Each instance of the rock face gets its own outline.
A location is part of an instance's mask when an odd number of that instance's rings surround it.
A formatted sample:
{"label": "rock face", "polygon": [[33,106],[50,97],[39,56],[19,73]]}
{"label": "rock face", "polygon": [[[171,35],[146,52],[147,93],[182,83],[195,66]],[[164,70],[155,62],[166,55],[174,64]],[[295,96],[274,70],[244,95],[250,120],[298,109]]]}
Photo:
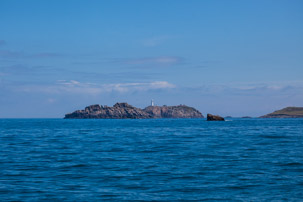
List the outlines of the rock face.
{"label": "rock face", "polygon": [[136,108],[126,103],[116,103],[113,107],[101,106],[97,104],[86,107],[84,110],[78,110],[72,113],[67,114],[65,115],[65,119],[136,119],[151,118],[151,116],[147,113],[142,110],[143,109]]}
{"label": "rock face", "polygon": [[259,117],[262,118],[303,118],[303,107],[287,107],[280,110],[274,111],[275,112]]}
{"label": "rock face", "polygon": [[145,108],[144,111],[151,115],[154,118],[203,118],[203,117],[202,113],[195,109],[191,107],[189,107],[185,105],[179,105],[177,106],[150,106]]}
{"label": "rock face", "polygon": [[161,118],[203,118],[203,115],[197,110],[193,108],[184,105],[174,106],[150,106],[144,109],[137,108],[130,105],[126,103],[116,103],[113,107],[109,107],[96,104],[97,105],[92,105],[87,107],[83,110],[78,110],[74,112],[65,115],[65,119],[140,119]]}
{"label": "rock face", "polygon": [[217,115],[207,114],[207,121],[225,121],[223,117]]}

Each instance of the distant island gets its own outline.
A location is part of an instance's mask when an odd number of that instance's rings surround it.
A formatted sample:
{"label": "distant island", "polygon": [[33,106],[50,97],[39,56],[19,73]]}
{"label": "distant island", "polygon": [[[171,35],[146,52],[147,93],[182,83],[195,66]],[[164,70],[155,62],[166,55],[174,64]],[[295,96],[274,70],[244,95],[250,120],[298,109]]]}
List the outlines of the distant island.
{"label": "distant island", "polygon": [[303,107],[288,107],[281,109],[260,117],[261,118],[303,118]]}
{"label": "distant island", "polygon": [[97,104],[88,106],[83,110],[78,110],[71,113],[66,114],[64,118],[67,119],[144,119],[165,118],[204,118],[201,112],[192,107],[184,105],[172,106],[149,106],[143,109],[137,108],[132,106],[127,103],[117,103],[112,107],[104,106]]}

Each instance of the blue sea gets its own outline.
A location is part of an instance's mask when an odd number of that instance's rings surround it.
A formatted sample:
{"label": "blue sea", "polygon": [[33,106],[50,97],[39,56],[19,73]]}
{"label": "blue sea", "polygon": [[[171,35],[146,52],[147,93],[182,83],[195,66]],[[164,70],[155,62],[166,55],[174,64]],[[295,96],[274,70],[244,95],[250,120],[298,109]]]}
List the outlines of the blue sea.
{"label": "blue sea", "polygon": [[161,201],[195,200],[226,201],[303,201],[303,119],[231,119],[225,122],[208,122],[204,119],[165,119],[143,120],[75,120],[53,119],[0,119],[0,201],[94,201],[107,200],[120,201],[124,200]]}

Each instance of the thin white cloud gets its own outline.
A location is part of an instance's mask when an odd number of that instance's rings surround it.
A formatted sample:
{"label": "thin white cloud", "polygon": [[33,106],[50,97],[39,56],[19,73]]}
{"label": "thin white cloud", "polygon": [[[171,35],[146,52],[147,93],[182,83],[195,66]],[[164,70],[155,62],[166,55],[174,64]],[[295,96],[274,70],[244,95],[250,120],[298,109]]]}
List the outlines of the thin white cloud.
{"label": "thin white cloud", "polygon": [[143,58],[125,59],[121,61],[125,64],[136,65],[172,65],[179,64],[183,62],[183,58],[174,56],[162,56],[160,57],[147,57]]}
{"label": "thin white cloud", "polygon": [[4,40],[0,40],[0,46],[6,45],[6,41]]}
{"label": "thin white cloud", "polygon": [[4,50],[0,50],[0,58],[51,58],[63,56],[62,54],[49,52],[33,53],[35,54],[29,53],[28,53],[17,51]]}
{"label": "thin white cloud", "polygon": [[24,55],[24,53],[15,51],[5,50],[0,50],[0,58],[12,58],[23,57]]}
{"label": "thin white cloud", "polygon": [[56,99],[52,98],[48,98],[47,101],[49,103],[55,103],[56,101]]}
{"label": "thin white cloud", "polygon": [[138,91],[160,90],[167,89],[171,89],[176,87],[176,86],[166,81],[158,81],[142,83],[126,83],[104,84],[86,83],[82,83],[78,81],[72,80],[68,81],[64,80],[59,80],[56,84],[43,86],[31,85],[19,87],[18,89],[25,92],[33,92],[54,93],[58,94],[61,93],[84,94],[97,95],[103,93],[115,92],[122,93]]}
{"label": "thin white cloud", "polygon": [[146,39],[142,41],[143,46],[148,47],[155,47],[161,45],[165,41],[171,37],[167,36],[156,36],[158,37],[153,37]]}
{"label": "thin white cloud", "polygon": [[[259,96],[274,95],[272,94],[279,95],[291,95],[298,92],[302,92],[303,94],[303,83],[301,82],[290,82],[288,83],[264,83],[236,84],[238,85],[232,84],[211,84],[198,87],[196,87],[196,90],[200,91],[202,94],[209,95],[228,95]],[[190,88],[194,90],[195,88],[194,88]]]}
{"label": "thin white cloud", "polygon": [[107,91],[116,91],[120,92],[137,91],[145,91],[159,89],[166,89],[175,88],[175,85],[171,84],[166,81],[153,81],[155,82],[143,83],[122,83],[105,85],[101,86]]}
{"label": "thin white cloud", "polygon": [[64,80],[58,80],[57,82],[62,85],[66,85],[71,86],[78,85],[81,83],[78,81],[72,80],[68,81]]}

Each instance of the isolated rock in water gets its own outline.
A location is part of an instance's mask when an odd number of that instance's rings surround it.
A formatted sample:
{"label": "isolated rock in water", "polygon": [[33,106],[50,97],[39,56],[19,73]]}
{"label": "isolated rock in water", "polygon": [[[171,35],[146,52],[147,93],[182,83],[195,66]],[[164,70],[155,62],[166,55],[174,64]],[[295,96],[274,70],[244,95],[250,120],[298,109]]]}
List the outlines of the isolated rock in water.
{"label": "isolated rock in water", "polygon": [[174,106],[150,106],[144,109],[137,108],[132,106],[127,103],[116,103],[113,107],[109,107],[96,104],[97,105],[92,105],[87,107],[83,110],[78,110],[74,112],[65,115],[65,119],[140,119],[161,118],[203,118],[203,115],[197,110],[193,108],[184,105]]}
{"label": "isolated rock in water", "polygon": [[217,115],[207,114],[207,121],[224,121],[224,118],[220,116]]}
{"label": "isolated rock in water", "polygon": [[287,107],[280,110],[274,111],[275,112],[259,117],[262,118],[303,118],[303,107]]}
{"label": "isolated rock in water", "polygon": [[179,105],[177,106],[151,106],[147,107],[144,109],[143,110],[149,114],[154,118],[203,118],[203,114],[194,108],[184,105]]}

